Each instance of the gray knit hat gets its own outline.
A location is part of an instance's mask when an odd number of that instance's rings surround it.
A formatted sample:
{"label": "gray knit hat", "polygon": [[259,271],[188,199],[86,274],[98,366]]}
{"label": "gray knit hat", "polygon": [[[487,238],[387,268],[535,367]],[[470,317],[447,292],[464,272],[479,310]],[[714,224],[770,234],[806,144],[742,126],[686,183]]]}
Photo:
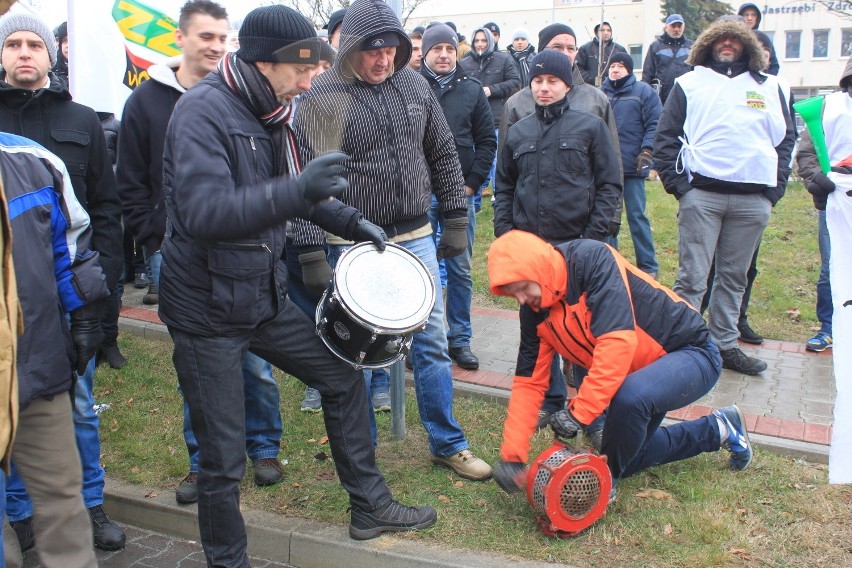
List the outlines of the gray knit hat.
{"label": "gray knit hat", "polygon": [[306,18],[291,8],[281,5],[271,5],[254,9],[246,16],[239,31],[240,48],[236,53],[237,57],[247,62],[257,62],[317,64],[320,58],[321,41],[317,36],[315,30]]}
{"label": "gray knit hat", "polygon": [[2,50],[6,40],[11,34],[21,31],[29,31],[38,35],[44,42],[49,56],[51,67],[56,64],[56,53],[54,35],[52,31],[46,23],[40,19],[32,15],[24,13],[13,13],[0,18],[0,56],[2,56]]}
{"label": "gray knit hat", "polygon": [[422,42],[422,52],[424,56],[436,45],[443,43],[447,43],[453,45],[457,50],[458,42],[457,33],[452,30],[447,24],[437,24],[427,29],[423,35]]}

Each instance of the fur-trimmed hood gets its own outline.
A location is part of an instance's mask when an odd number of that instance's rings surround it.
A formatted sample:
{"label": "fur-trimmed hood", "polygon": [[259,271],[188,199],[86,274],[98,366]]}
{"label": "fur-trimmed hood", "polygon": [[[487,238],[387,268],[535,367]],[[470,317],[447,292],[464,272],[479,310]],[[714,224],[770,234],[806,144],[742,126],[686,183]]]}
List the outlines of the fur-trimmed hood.
{"label": "fur-trimmed hood", "polygon": [[744,47],[741,60],[748,60],[748,70],[754,73],[758,73],[762,71],[765,65],[765,56],[761,45],[756,36],[744,22],[727,20],[715,23],[709,27],[696,39],[686,63],[693,66],[704,66],[708,67],[713,63],[712,54],[712,45],[718,40],[726,36],[731,36],[740,40]]}

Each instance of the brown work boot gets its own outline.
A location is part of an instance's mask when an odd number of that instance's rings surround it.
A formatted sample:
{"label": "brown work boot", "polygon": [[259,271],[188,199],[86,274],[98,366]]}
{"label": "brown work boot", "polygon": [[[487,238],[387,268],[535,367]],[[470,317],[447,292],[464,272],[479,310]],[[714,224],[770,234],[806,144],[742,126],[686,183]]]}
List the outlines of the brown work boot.
{"label": "brown work boot", "polygon": [[468,448],[453,455],[443,457],[432,455],[431,460],[433,463],[451,468],[455,473],[464,478],[477,481],[488,479],[492,474],[492,468],[486,462],[472,454]]}

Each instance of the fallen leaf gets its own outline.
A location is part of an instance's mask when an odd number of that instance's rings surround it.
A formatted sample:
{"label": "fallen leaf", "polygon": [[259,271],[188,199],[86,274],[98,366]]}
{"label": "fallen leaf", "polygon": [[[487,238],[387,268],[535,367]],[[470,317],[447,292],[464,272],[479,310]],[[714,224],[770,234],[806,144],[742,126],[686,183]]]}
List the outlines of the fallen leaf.
{"label": "fallen leaf", "polygon": [[487,506],[487,504],[486,500],[482,499],[480,499],[476,501],[475,500],[474,504],[482,507]]}
{"label": "fallen leaf", "polygon": [[158,496],[158,493],[152,491],[145,495],[145,498],[154,498]]}
{"label": "fallen leaf", "polygon": [[300,488],[301,486],[301,484],[297,482],[293,482],[295,483],[292,483],[292,487],[296,488]]}
{"label": "fallen leaf", "polygon": [[324,452],[320,452],[316,454],[315,453],[314,459],[321,461],[327,460],[328,459],[328,455]]}
{"label": "fallen leaf", "polygon": [[669,500],[674,498],[670,493],[658,489],[650,488],[640,490],[635,496],[641,498],[651,498],[657,500]]}
{"label": "fallen leaf", "polygon": [[307,443],[315,443],[316,441],[316,439],[315,438],[311,438],[307,440]]}
{"label": "fallen leaf", "polygon": [[158,414],[159,412],[159,408],[151,408],[153,409],[149,409],[149,413],[152,414]]}
{"label": "fallen leaf", "polygon": [[327,444],[329,439],[327,435],[320,438],[319,443],[321,445]]}
{"label": "fallen leaf", "polygon": [[318,481],[323,481],[334,480],[336,476],[333,471],[326,471],[320,473],[316,475],[314,479]]}
{"label": "fallen leaf", "polygon": [[444,495],[439,495],[437,499],[443,503],[448,503],[450,502],[450,498]]}
{"label": "fallen leaf", "polygon": [[464,482],[460,481],[457,481],[452,485],[457,488],[461,488],[465,486]]}
{"label": "fallen leaf", "polygon": [[135,466],[133,467],[132,467],[130,471],[135,474],[138,473],[139,473],[140,470],[139,467]]}
{"label": "fallen leaf", "polygon": [[801,315],[800,311],[796,308],[789,308],[786,312],[788,316],[788,317],[791,321],[796,322],[800,321],[801,317]]}
{"label": "fallen leaf", "polygon": [[673,533],[673,529],[671,524],[666,524],[663,530],[663,533],[666,535],[670,535]]}
{"label": "fallen leaf", "polygon": [[128,405],[132,405],[135,399],[131,398],[125,403]]}
{"label": "fallen leaf", "polygon": [[736,511],[738,515],[743,516],[747,515],[748,511],[747,509],[741,508],[737,508]]}
{"label": "fallen leaf", "polygon": [[168,452],[170,456],[174,456],[176,453],[176,448],[172,447],[173,446],[168,446]]}
{"label": "fallen leaf", "polygon": [[739,556],[744,560],[750,560],[750,558],[747,550],[743,549],[730,549],[730,554]]}

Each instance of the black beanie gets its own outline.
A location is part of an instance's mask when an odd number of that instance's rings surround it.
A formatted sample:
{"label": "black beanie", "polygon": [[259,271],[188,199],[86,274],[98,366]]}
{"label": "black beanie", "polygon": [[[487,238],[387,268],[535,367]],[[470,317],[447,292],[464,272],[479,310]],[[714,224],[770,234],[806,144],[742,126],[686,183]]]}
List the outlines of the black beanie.
{"label": "black beanie", "polygon": [[453,45],[457,50],[458,44],[457,34],[447,24],[438,24],[427,29],[422,38],[422,52],[424,56],[436,45],[446,43]]}
{"label": "black beanie", "polygon": [[[632,75],[634,66],[632,57],[628,53],[619,52],[617,53],[613,53],[609,59],[610,66],[613,63],[618,62],[624,65],[630,75],[631,73]],[[608,76],[608,68],[606,71]]]}
{"label": "black beanie", "polygon": [[361,50],[366,51],[388,47],[396,47],[401,45],[399,35],[393,31],[388,31],[369,36],[364,39],[361,45]]}
{"label": "black beanie", "polygon": [[576,43],[576,35],[571,27],[559,23],[555,23],[543,28],[539,33],[539,45],[538,43],[539,50],[544,50],[549,42],[557,35],[567,34],[573,36]]}
{"label": "black beanie", "polygon": [[492,22],[488,22],[482,27],[487,29],[494,34],[500,35],[500,29],[498,25],[496,23]]}
{"label": "black beanie", "polygon": [[573,78],[572,63],[568,56],[563,52],[551,49],[547,49],[536,54],[531,64],[529,74],[529,80],[531,84],[533,78],[539,75],[547,74],[555,76],[563,81],[570,87],[573,85]]}
{"label": "black beanie", "polygon": [[240,46],[236,54],[242,61],[251,62],[291,63],[318,64],[321,46],[315,30],[306,18],[291,8],[281,5],[272,5],[254,9],[244,19],[238,35]]}
{"label": "black beanie", "polygon": [[338,10],[331,14],[327,23],[324,27],[328,31],[329,36],[333,35],[335,30],[342,22],[345,16],[346,12],[346,8]]}

